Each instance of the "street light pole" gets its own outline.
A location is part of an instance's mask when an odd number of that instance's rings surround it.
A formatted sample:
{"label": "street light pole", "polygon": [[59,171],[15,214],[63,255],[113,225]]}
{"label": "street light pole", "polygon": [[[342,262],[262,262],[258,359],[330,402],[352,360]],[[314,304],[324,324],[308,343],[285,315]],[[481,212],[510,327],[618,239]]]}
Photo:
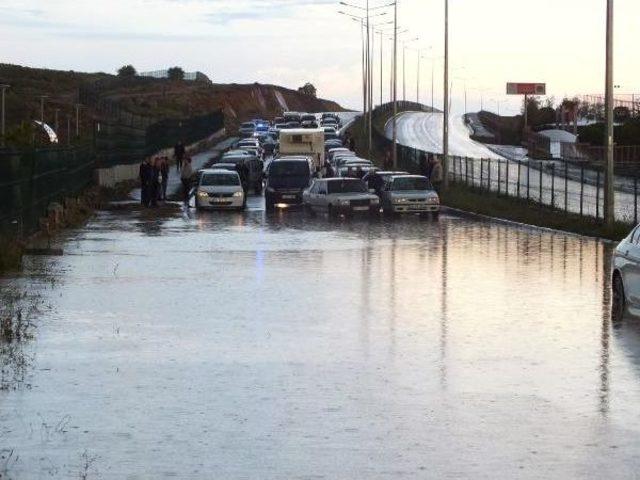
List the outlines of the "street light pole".
{"label": "street light pole", "polygon": [[604,197],[604,217],[606,225],[612,225],[614,221],[614,133],[613,116],[614,110],[613,106],[614,100],[613,68],[614,70],[613,56],[614,0],[607,0],[606,19],[606,74],[605,97],[606,124],[606,146],[607,156],[605,174]]}
{"label": "street light pole", "polygon": [[44,124],[44,102],[48,95],[41,95],[40,98],[41,102],[40,103],[40,114],[41,112],[40,119],[42,124]]}
{"label": "street light pole", "polygon": [[384,32],[380,31],[380,83],[380,105],[384,104],[383,103],[383,42],[384,44],[383,37],[383,33]]}
{"label": "street light pole", "polygon": [[392,157],[394,170],[397,170],[397,97],[397,37],[398,33],[397,20],[397,4],[398,0],[396,0],[394,4],[394,17],[393,60],[393,89],[393,118],[392,122],[393,130],[393,148]]}
{"label": "street light pole", "polygon": [[448,0],[444,0],[445,5],[444,20],[444,37],[445,35],[444,44],[444,104],[443,127],[443,181],[443,188],[448,189],[448,152],[449,148],[448,141],[449,117],[449,45],[448,6]]}
{"label": "street light pole", "polygon": [[420,100],[419,101],[419,96],[420,76],[420,65],[421,53],[419,49],[418,51],[417,66],[417,70],[416,91],[416,103],[419,104]]}

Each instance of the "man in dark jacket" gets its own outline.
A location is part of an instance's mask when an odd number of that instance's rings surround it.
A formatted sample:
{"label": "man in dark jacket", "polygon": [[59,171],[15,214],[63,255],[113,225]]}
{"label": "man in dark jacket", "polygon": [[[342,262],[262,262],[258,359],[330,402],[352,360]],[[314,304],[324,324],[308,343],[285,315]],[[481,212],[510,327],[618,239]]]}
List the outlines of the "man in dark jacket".
{"label": "man in dark jacket", "polygon": [[146,158],[140,166],[139,172],[139,176],[141,188],[141,202],[143,206],[148,207],[150,203],[151,199],[151,184],[153,172],[153,168],[150,163],[150,159]]}
{"label": "man in dark jacket", "polygon": [[176,162],[176,167],[179,172],[181,170],[183,161],[186,151],[185,147],[182,141],[178,141],[174,148],[174,155]]}

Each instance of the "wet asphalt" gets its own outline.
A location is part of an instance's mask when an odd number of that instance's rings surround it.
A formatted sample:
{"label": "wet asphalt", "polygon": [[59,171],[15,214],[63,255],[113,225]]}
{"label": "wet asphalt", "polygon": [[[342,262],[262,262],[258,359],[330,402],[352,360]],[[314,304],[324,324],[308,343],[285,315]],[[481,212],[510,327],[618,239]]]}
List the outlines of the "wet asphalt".
{"label": "wet asphalt", "polygon": [[614,328],[609,319],[608,271],[611,246],[592,239],[444,214],[436,222],[417,218],[332,220],[289,209],[266,215],[261,198],[252,197],[246,213],[200,212],[175,204],[149,212],[129,203],[99,212],[85,227],[65,233],[63,257],[26,257],[23,272],[0,279],[2,291],[28,292],[40,299],[33,338],[20,347],[24,358],[20,368],[5,361],[3,375],[15,375],[0,395],[0,478],[211,479],[637,478],[640,464],[640,320],[628,319]]}

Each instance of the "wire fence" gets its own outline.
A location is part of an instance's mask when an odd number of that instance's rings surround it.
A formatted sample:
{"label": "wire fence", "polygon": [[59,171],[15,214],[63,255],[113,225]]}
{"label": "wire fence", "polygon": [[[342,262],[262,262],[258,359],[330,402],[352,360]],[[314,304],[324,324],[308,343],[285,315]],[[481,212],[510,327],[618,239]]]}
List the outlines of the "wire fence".
{"label": "wire fence", "polygon": [[38,229],[40,218],[46,215],[48,206],[53,202],[63,202],[65,198],[76,196],[92,183],[95,164],[95,156],[91,146],[82,146],[78,147],[55,147],[22,151],[0,150],[0,233],[6,236],[14,236],[19,238]]}
{"label": "wire fence", "polygon": [[[448,156],[447,166],[450,181],[475,190],[528,201],[534,209],[536,205],[552,208],[559,212],[597,219],[603,219],[604,211],[604,173],[602,167],[594,167],[555,160],[534,160],[520,161],[504,159]],[[635,177],[616,177],[615,192],[615,219],[627,223],[638,224],[640,179]],[[398,169],[414,173],[420,173],[420,157],[432,153],[398,143],[397,148]],[[374,128],[374,141],[377,148],[383,151],[393,149],[393,142],[383,133]],[[442,154],[435,155],[442,160]],[[385,112],[390,109],[385,105]]]}

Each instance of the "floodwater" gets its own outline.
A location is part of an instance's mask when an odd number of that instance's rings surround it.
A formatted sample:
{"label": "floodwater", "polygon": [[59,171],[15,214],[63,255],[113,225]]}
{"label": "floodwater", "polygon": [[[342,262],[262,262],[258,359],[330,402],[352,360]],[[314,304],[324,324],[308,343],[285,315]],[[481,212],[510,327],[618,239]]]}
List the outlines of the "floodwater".
{"label": "floodwater", "polygon": [[247,213],[184,213],[177,207],[169,215],[125,210],[102,211],[85,227],[67,234],[64,257],[27,257],[24,274],[3,279],[0,286],[39,294],[43,307],[34,321],[37,330],[24,347],[31,361],[22,379],[0,393],[0,470],[3,478],[204,479],[595,478],[637,478],[640,462],[640,321],[628,319],[614,329],[609,319],[608,278],[610,246],[591,239],[446,215],[437,222],[408,218],[388,221],[309,219],[302,212],[286,211],[266,216],[259,199],[253,199]]}

